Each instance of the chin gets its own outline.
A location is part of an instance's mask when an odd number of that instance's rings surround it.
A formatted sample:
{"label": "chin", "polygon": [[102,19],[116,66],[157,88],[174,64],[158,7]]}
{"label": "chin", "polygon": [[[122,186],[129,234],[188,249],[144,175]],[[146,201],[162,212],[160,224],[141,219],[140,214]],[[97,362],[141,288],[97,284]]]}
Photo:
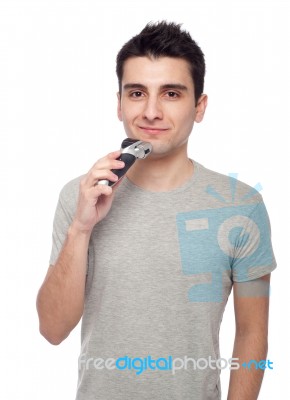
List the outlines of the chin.
{"label": "chin", "polygon": [[153,147],[152,154],[155,158],[157,157],[161,157],[161,158],[172,154],[174,151],[175,150],[167,146],[158,145],[153,143],[151,143]]}

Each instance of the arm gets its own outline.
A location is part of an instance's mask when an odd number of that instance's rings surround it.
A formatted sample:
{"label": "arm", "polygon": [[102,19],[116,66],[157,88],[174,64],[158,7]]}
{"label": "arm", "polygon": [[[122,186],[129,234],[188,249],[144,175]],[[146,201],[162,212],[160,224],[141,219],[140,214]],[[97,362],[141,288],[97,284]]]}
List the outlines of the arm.
{"label": "arm", "polygon": [[81,181],[77,209],[67,233],[66,239],[55,265],[49,267],[46,277],[38,293],[37,300],[37,308],[41,333],[51,344],[58,344],[66,338],[79,321],[83,313],[88,247],[91,234],[93,227],[106,216],[112,204],[114,191],[117,186],[116,184],[113,190],[110,186],[96,184],[99,179],[108,179],[112,181],[117,181],[118,177],[110,170],[124,167],[124,163],[115,159],[120,155],[120,151],[111,153],[98,161]]}
{"label": "arm", "polygon": [[257,400],[264,373],[263,369],[256,369],[253,364],[250,369],[242,367],[242,364],[251,360],[266,360],[268,345],[268,321],[269,299],[269,290],[270,274],[256,280],[243,283],[234,283],[234,302],[236,325],[236,331],[233,354],[233,357],[239,358],[240,369],[231,371],[228,395],[228,400]]}
{"label": "arm", "polygon": [[66,338],[79,321],[83,313],[86,270],[88,246],[90,235],[80,231],[72,224],[69,229],[66,240],[63,247],[56,264],[49,267],[47,274],[37,296],[37,308],[39,319],[39,323],[40,333],[52,344],[56,345]]}

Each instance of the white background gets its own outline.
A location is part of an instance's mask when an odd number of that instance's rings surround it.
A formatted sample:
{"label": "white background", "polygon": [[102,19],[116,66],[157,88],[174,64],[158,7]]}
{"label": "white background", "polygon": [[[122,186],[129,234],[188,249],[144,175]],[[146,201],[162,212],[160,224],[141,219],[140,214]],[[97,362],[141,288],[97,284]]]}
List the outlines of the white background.
{"label": "white background", "polygon": [[[207,67],[205,91],[210,99],[204,122],[194,127],[189,146],[190,156],[206,166],[222,173],[239,172],[239,179],[251,185],[261,182],[263,188],[262,193],[271,219],[274,248],[279,268],[272,274],[272,287],[268,359],[274,362],[274,371],[266,371],[260,399],[290,399],[288,377],[289,335],[289,264],[287,256],[289,245],[289,179],[286,171],[289,166],[289,47],[289,7],[287,1],[184,0],[174,1],[99,1],[77,0],[19,1],[9,0],[0,2],[0,96],[1,250],[1,303],[0,397],[5,400],[31,399],[74,399],[77,380],[77,359],[80,348],[80,326],[76,328],[65,342],[56,347],[49,344],[38,334],[38,321],[35,306],[35,299],[48,265],[51,243],[52,220],[59,192],[67,181],[87,171],[98,158],[118,148],[125,135],[116,115],[116,101],[117,81],[115,74],[115,55],[126,40],[140,31],[147,22],[165,19],[182,23],[205,52]],[[221,332],[221,356],[228,359],[231,355],[234,331],[234,319],[231,296],[226,310]],[[222,371],[223,400],[226,398],[229,372]]]}

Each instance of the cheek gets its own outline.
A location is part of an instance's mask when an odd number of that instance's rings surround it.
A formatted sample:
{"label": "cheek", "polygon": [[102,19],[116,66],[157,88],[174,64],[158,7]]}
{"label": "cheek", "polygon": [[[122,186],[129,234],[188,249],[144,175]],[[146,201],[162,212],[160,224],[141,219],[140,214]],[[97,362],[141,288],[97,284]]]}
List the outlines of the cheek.
{"label": "cheek", "polygon": [[129,125],[135,121],[139,114],[138,113],[138,109],[135,108],[137,107],[131,106],[129,107],[124,107],[122,112],[121,113],[122,120],[124,123],[125,124]]}
{"label": "cheek", "polygon": [[128,102],[126,98],[123,98],[121,103],[119,99],[118,106],[117,114],[119,120],[124,122],[125,125],[126,121],[128,124],[133,119],[135,114],[136,114],[136,107],[133,102],[133,104]]}
{"label": "cheek", "polygon": [[178,113],[176,113],[176,118],[175,120],[181,129],[187,131],[192,128],[194,121],[195,116],[195,112],[191,110],[184,111],[186,110],[183,109],[178,111],[180,112]]}
{"label": "cheek", "polygon": [[124,112],[124,111],[121,113],[121,117],[120,121],[122,121],[123,125],[124,128],[127,134],[131,135],[131,132],[133,128],[133,124],[134,120],[131,114],[132,113]]}

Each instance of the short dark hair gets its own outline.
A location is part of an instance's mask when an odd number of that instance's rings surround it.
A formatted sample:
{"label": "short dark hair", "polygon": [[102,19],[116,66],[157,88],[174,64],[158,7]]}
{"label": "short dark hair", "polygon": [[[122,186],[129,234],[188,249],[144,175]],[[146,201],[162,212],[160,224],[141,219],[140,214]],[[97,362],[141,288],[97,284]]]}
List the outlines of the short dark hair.
{"label": "short dark hair", "polygon": [[204,85],[205,65],[204,54],[200,48],[187,31],[181,30],[181,24],[176,24],[172,22],[161,21],[156,23],[149,22],[142,31],[137,35],[133,37],[122,47],[117,56],[116,63],[116,71],[118,79],[120,94],[122,89],[122,81],[124,69],[124,64],[126,60],[132,57],[142,57],[147,56],[157,58],[164,56],[166,57],[181,58],[185,60],[189,63],[191,75],[193,80],[195,91],[195,99],[198,100],[203,91]]}

